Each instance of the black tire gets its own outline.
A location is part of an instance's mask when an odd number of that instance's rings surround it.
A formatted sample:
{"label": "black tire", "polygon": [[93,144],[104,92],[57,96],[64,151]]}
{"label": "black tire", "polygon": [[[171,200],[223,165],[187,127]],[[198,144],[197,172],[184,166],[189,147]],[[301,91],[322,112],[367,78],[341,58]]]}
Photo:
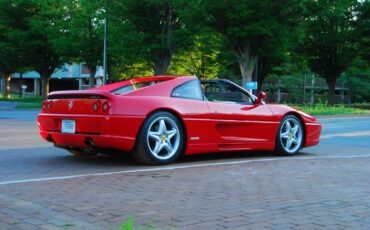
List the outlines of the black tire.
{"label": "black tire", "polygon": [[[184,145],[185,135],[183,127],[181,123],[177,117],[172,114],[168,112],[163,111],[159,111],[149,116],[144,122],[141,128],[137,137],[135,148],[133,152],[133,156],[138,162],[149,165],[163,165],[171,163],[175,161],[182,153],[184,149]],[[173,148],[173,153],[169,154],[169,159],[161,159],[156,156],[150,148],[151,145],[149,136],[149,132],[151,128],[155,127],[155,122],[160,122],[161,120],[165,120],[167,126],[175,126],[171,128],[177,128],[178,132],[176,135],[179,135],[176,143],[177,149]],[[165,143],[168,139],[164,138],[161,143]],[[168,138],[169,143],[174,140],[169,138]]]}
{"label": "black tire", "polygon": [[[298,118],[297,116],[293,115],[286,115],[282,120],[279,126],[276,137],[275,153],[279,155],[288,156],[292,156],[298,153],[302,147],[304,140],[305,136],[304,129],[302,123]],[[293,134],[294,131],[290,131],[289,134],[288,138],[282,138],[283,134],[287,132],[286,126],[286,122],[293,123],[294,125],[298,125],[298,129],[297,134]],[[292,141],[291,143],[291,144],[295,145],[289,152],[287,149],[287,145],[288,141]],[[300,142],[296,145],[293,141]],[[300,131],[300,135],[299,137],[299,133]],[[286,141],[283,140],[286,139]]]}

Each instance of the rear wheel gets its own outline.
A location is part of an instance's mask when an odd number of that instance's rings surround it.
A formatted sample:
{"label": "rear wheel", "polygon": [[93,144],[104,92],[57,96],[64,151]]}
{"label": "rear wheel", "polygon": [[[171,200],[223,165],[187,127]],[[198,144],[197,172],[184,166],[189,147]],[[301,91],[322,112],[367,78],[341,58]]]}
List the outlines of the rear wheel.
{"label": "rear wheel", "polygon": [[139,133],[135,150],[133,154],[136,159],[140,162],[146,164],[154,165],[158,165],[167,164],[175,161],[179,156],[182,152],[184,147],[184,132],[181,124],[177,118],[172,114],[168,112],[157,112],[152,115],[146,119]]}
{"label": "rear wheel", "polygon": [[303,127],[301,122],[296,116],[292,115],[287,115],[281,122],[276,139],[276,152],[281,155],[294,155],[299,152],[302,146],[304,138],[304,134]]}

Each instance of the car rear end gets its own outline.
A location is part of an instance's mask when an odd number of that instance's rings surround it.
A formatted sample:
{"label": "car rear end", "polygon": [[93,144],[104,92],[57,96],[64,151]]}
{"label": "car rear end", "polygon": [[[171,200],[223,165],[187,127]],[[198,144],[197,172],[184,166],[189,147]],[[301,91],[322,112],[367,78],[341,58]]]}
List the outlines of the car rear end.
{"label": "car rear end", "polygon": [[112,113],[115,104],[114,95],[108,92],[96,90],[85,90],[83,91],[68,91],[52,93],[48,96],[47,100],[43,102],[41,112],[38,116],[38,121],[40,132],[42,138],[54,144],[55,146],[68,149],[79,148],[111,148],[130,151],[134,143],[134,138],[125,130],[131,126],[139,126],[142,119],[128,118],[124,116],[118,116]]}

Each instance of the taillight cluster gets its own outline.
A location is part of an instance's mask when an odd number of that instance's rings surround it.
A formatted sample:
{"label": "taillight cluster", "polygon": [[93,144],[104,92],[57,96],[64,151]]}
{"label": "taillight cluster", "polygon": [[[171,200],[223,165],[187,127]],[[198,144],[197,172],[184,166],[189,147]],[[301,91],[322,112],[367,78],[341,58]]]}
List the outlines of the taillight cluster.
{"label": "taillight cluster", "polygon": [[44,101],[42,104],[42,110],[45,111],[51,111],[51,110],[53,107],[53,101]]}
{"label": "taillight cluster", "polygon": [[94,112],[98,112],[100,109],[101,107],[101,111],[105,113],[108,113],[111,106],[110,102],[106,101],[105,100],[102,104],[101,101],[97,101],[93,103],[92,108]]}

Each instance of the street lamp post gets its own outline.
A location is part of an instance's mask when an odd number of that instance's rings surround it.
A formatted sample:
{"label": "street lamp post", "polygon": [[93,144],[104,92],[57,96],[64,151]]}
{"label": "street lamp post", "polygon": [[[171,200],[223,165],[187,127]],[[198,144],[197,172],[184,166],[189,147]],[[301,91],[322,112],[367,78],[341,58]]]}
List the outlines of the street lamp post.
{"label": "street lamp post", "polygon": [[103,85],[107,84],[107,28],[108,30],[107,23],[107,1],[105,1],[105,15],[106,13],[104,20],[104,40],[103,63],[104,74],[103,79]]}

